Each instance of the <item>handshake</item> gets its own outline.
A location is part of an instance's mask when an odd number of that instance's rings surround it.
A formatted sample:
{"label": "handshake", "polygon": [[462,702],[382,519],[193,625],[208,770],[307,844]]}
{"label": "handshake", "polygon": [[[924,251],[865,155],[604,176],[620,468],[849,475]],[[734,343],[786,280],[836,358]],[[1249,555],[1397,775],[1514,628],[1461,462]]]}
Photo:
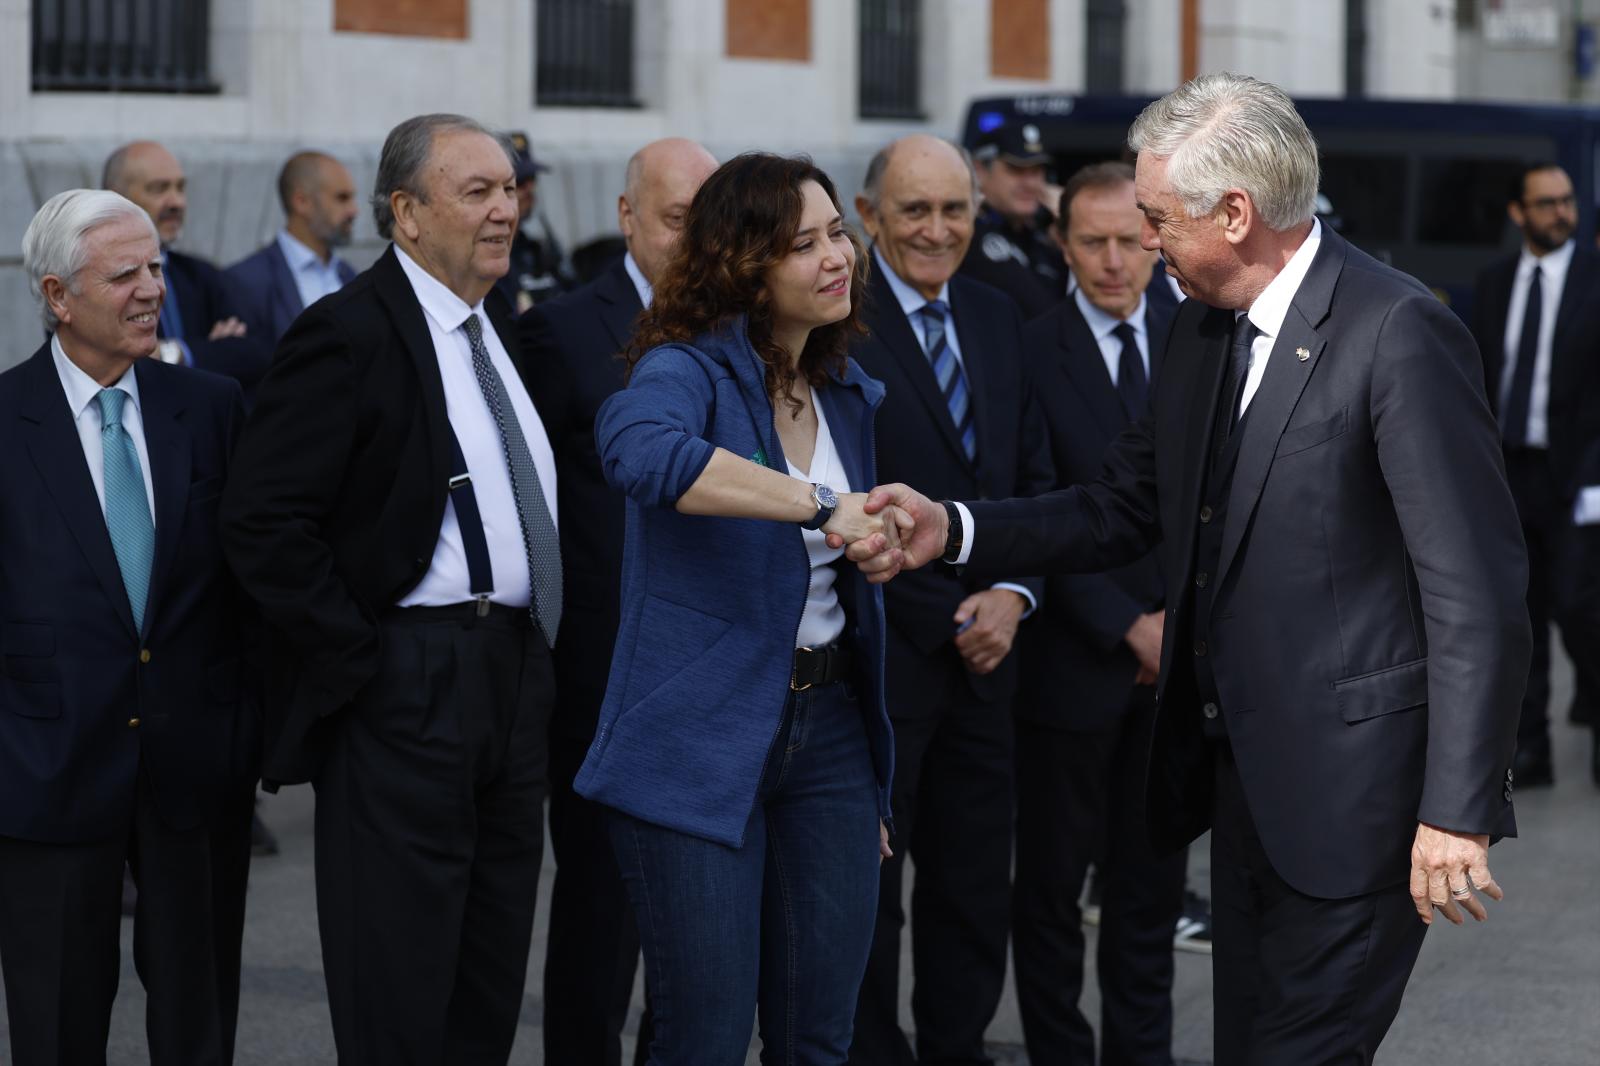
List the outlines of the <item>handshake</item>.
{"label": "handshake", "polygon": [[840,496],[838,508],[822,527],[830,547],[845,549],[846,558],[857,564],[870,583],[886,583],[902,570],[919,568],[944,554],[948,536],[948,517],[945,507],[903,484],[878,486],[869,493],[850,493]]}

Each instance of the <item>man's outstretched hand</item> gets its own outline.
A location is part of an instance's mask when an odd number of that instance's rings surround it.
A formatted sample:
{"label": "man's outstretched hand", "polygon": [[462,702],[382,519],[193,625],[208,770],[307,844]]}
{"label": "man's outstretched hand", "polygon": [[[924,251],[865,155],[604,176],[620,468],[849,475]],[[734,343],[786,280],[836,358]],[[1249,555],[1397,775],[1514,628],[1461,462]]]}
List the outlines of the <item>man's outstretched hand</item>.
{"label": "man's outstretched hand", "polygon": [[841,538],[829,536],[829,545],[844,548],[848,559],[858,565],[870,583],[884,583],[904,569],[916,569],[940,557],[944,553],[948,531],[948,518],[944,507],[904,484],[891,484],[876,488],[870,493],[863,510],[872,515],[892,505],[900,535],[900,545],[894,548],[881,533],[848,544]]}

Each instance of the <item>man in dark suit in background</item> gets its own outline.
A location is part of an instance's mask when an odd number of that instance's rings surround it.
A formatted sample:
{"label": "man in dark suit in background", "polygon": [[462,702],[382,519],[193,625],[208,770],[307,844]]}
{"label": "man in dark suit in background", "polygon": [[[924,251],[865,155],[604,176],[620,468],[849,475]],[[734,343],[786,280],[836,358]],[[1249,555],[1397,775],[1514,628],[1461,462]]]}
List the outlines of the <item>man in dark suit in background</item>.
{"label": "man in dark suit in background", "polygon": [[228,269],[226,279],[249,335],[274,346],[304,308],[352,281],[357,271],[337,255],[337,249],[349,244],[360,205],[350,173],[338,160],[322,152],[302,151],[290,157],[280,171],[277,188],[285,219],[284,228],[272,241]]}
{"label": "man in dark suit in background", "polygon": [[394,242],[369,271],[301,315],[281,342],[240,444],[223,507],[224,546],[241,583],[260,606],[272,635],[265,783],[314,783],[318,915],[334,1033],[341,1064],[505,1063],[521,1007],[542,851],[548,716],[555,692],[549,650],[557,639],[562,599],[553,455],[512,354],[517,350],[508,307],[489,293],[507,267],[517,207],[509,147],[462,115],[425,115],[391,130],[381,153],[373,202],[378,231]]}
{"label": "man in dark suit in background", "polygon": [[146,1029],[152,1066],[231,1062],[258,722],[241,661],[240,604],[220,548],[216,510],[244,413],[237,385],[210,375],[183,372],[151,359],[164,290],[158,236],[143,210],[115,193],[74,189],[47,200],[22,238],[23,261],[52,339],[0,380],[0,612],[5,669],[0,689],[0,941],[13,1062],[21,1066],[103,1062],[119,972],[120,898],[125,863],[139,886],[134,921],[133,958],[148,997]]}
{"label": "man in dark suit in background", "polygon": [[[1030,1061],[1071,1066],[1093,1066],[1097,1061],[1135,1066],[1172,1066],[1173,931],[1182,909],[1186,852],[1157,856],[1151,852],[1139,786],[1154,708],[1154,687],[1161,653],[1165,589],[1158,557],[1152,553],[1112,572],[1047,578],[1044,605],[1019,636],[1020,679],[1016,704],[1018,806],[1012,944],[1020,1010]],[[1110,161],[1083,168],[1070,179],[1061,195],[1058,236],[1079,286],[1056,310],[1028,324],[1023,334],[1059,487],[1094,481],[1110,442],[1148,410],[1148,393],[1156,382],[1172,314],[1144,296],[1157,258],[1138,244],[1142,217],[1135,203],[1133,167]],[[1095,1031],[1077,1006],[1083,982],[1084,938],[1077,900],[1092,862],[1102,902],[1096,967],[1101,994],[1101,1056],[1095,1057]]]}
{"label": "man in dark suit in background", "polygon": [[[994,585],[944,571],[918,575],[889,589],[887,673],[896,749],[893,857],[883,864],[878,922],[858,1009],[851,1061],[882,1066],[902,1062],[983,1063],[983,1034],[1002,994],[1007,951],[1013,795],[1011,699],[1017,678],[1011,647],[1019,624],[1037,602],[1039,582],[1013,576]],[[962,151],[939,139],[919,134],[890,144],[873,158],[856,208],[875,244],[866,314],[869,335],[853,346],[851,355],[889,390],[876,422],[879,474],[922,479],[950,493],[999,498],[1041,492],[1053,484],[1044,434],[1025,367],[1018,308],[1004,293],[955,273],[971,239],[975,204],[973,175]],[[898,1026],[902,870],[908,851],[917,868],[912,903],[916,1057]]]}
{"label": "man in dark suit in background", "polygon": [[271,358],[271,345],[250,335],[221,271],[205,260],[170,248],[181,234],[187,216],[186,177],[180,162],[161,144],[143,140],[119,147],[105,160],[101,187],[121,194],[146,210],[160,235],[167,293],[159,326],[161,344],[157,353],[161,361],[199,367],[234,378],[240,383],[248,400]]}
{"label": "man in dark suit in background", "polygon": [[[624,364],[620,357],[633,335],[635,320],[651,299],[651,285],[669,257],[695,192],[718,164],[704,147],[675,137],[645,145],[630,159],[617,217],[628,251],[595,281],[556,301],[533,307],[519,321],[520,341],[536,399],[555,448],[560,513],[566,516],[561,535],[565,596],[564,638],[554,655],[558,695],[550,733],[550,833],[557,866],[550,908],[544,984],[544,1059],[574,1066],[617,1066],[621,1058],[620,1032],[626,1019],[639,951],[633,914],[610,847],[603,808],[575,794],[571,785],[594,737],[618,626],[624,512],[622,496],[607,485],[595,446],[594,421],[600,405],[623,385]],[[648,1055],[648,1038],[641,1032],[638,1062]]]}
{"label": "man in dark suit in background", "polygon": [[[1484,360],[1488,398],[1498,415],[1509,483],[1520,515],[1529,561],[1528,609],[1533,632],[1533,657],[1519,728],[1515,778],[1524,787],[1553,784],[1549,726],[1549,632],[1552,619],[1559,624],[1574,661],[1594,655],[1594,647],[1574,638],[1566,618],[1585,605],[1574,600],[1573,516],[1579,459],[1600,436],[1600,254],[1574,241],[1579,211],[1570,177],[1552,162],[1526,166],[1509,193],[1508,215],[1524,236],[1520,251],[1492,265],[1479,279],[1475,295],[1474,332]],[[1575,721],[1600,721],[1600,693],[1588,672],[1578,672],[1571,712]]]}
{"label": "man in dark suit in background", "polygon": [[1147,108],[1131,128],[1144,247],[1160,251],[1190,297],[1178,311],[1152,412],[1114,444],[1098,481],[1030,500],[936,504],[903,485],[874,493],[873,506],[897,501],[916,524],[901,550],[861,560],[877,578],[939,556],[979,573],[1007,567],[1082,571],[1130,563],[1160,544],[1169,593],[1146,800],[1156,845],[1174,849],[1211,828],[1217,1063],[1370,1062],[1395,1015],[1435,908],[1453,922],[1487,916],[1476,891],[1501,899],[1487,864],[1490,836],[1514,833],[1509,770],[1530,649],[1525,602],[1526,558],[1471,335],[1424,286],[1363,254],[1314,220],[1318,149],[1286,93],[1252,78],[1223,73],[1194,79]]}

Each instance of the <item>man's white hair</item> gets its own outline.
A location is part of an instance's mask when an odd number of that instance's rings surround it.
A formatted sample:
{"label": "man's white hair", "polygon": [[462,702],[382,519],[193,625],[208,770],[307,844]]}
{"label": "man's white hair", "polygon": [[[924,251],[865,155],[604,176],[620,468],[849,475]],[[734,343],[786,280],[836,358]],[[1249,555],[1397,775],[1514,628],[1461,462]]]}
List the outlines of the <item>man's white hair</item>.
{"label": "man's white hair", "polygon": [[1245,75],[1218,73],[1199,76],[1146,107],[1131,126],[1127,142],[1133,151],[1167,159],[1167,181],[1191,218],[1212,214],[1229,188],[1246,191],[1263,223],[1271,230],[1282,232],[1313,218],[1319,182],[1318,150],[1315,141],[1287,94],[1275,86]]}
{"label": "man's white hair", "polygon": [[53,275],[61,279],[74,292],[78,291],[74,278],[84,268],[88,255],[86,236],[96,228],[124,218],[135,218],[141,221],[159,246],[157,230],[145,210],[118,193],[104,190],[75,189],[56,194],[42,206],[31,221],[22,238],[22,258],[31,293],[40,306],[43,323],[47,331],[54,331],[60,323],[43,295],[42,284],[45,277]]}

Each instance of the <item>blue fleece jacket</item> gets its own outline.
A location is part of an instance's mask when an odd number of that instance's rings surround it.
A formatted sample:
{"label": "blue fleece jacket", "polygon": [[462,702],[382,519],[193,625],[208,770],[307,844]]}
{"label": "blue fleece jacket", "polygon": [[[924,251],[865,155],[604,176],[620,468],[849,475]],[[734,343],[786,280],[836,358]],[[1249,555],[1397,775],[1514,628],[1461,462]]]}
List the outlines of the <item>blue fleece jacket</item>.
{"label": "blue fleece jacket", "polygon": [[[741,317],[693,342],[656,347],[639,360],[628,386],[603,404],[596,422],[597,445],[608,481],[627,495],[620,626],[596,736],[574,785],[581,795],[650,822],[731,846],[741,846],[769,750],[780,726],[809,579],[809,560],[798,523],[679,514],[675,502],[697,480],[718,446],[780,471],[787,470],[762,369]],[[840,563],[840,600],[853,606],[849,632],[865,679],[861,696],[883,815],[887,819],[894,753],[883,682],[885,627],[881,587],[869,585],[854,567]],[[817,391],[851,487],[870,488],[876,480],[873,418],[885,389],[850,360],[842,376]]]}

